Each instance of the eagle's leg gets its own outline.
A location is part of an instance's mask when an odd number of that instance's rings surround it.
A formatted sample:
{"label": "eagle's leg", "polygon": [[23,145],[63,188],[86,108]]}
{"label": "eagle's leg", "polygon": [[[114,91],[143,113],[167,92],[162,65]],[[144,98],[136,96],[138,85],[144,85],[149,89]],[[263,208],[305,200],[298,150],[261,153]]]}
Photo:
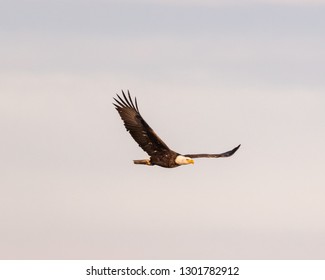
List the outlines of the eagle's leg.
{"label": "eagle's leg", "polygon": [[134,160],[134,164],[138,164],[151,165],[150,160],[151,159],[145,159],[143,160]]}

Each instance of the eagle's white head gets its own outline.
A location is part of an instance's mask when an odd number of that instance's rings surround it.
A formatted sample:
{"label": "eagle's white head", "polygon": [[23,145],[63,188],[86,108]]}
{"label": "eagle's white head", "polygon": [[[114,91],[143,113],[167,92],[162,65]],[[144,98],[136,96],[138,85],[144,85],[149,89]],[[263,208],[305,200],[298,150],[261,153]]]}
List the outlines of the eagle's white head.
{"label": "eagle's white head", "polygon": [[192,158],[183,156],[182,155],[178,155],[175,160],[175,162],[179,165],[181,165],[194,164],[194,160]]}

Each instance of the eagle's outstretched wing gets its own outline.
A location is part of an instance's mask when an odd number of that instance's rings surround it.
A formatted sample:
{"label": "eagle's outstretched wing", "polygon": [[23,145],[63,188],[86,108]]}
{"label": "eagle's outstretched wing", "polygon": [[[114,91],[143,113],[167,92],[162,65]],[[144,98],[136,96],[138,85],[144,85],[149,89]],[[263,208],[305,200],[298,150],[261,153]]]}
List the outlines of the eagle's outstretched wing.
{"label": "eagle's outstretched wing", "polygon": [[159,137],[153,130],[146,122],[142,117],[139,111],[136,98],[134,104],[129,92],[127,97],[123,91],[122,92],[124,99],[117,95],[118,99],[113,98],[117,104],[113,104],[120,115],[122,119],[127,130],[142,149],[146,152],[151,156],[161,152],[171,151],[168,147]]}
{"label": "eagle's outstretched wing", "polygon": [[231,150],[220,154],[188,154],[184,155],[184,156],[192,158],[212,158],[227,157],[231,156],[238,150],[241,145],[238,145],[238,146]]}

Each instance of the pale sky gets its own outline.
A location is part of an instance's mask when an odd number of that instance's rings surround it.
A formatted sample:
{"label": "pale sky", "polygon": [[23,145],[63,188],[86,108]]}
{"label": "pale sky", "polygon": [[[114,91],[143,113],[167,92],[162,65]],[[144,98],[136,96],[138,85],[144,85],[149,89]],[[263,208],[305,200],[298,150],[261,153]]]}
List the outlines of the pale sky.
{"label": "pale sky", "polygon": [[[0,259],[325,259],[325,78],[325,1],[290,0],[200,1],[130,1],[76,1],[31,1],[5,0],[0,3],[0,171],[0,222]],[[137,99],[143,117],[171,148],[181,153],[217,153],[227,151],[238,145],[243,145],[233,157],[225,159],[197,159],[195,165],[169,169],[133,165],[132,160],[147,157],[126,131],[112,103],[114,95],[122,89],[129,90]]]}

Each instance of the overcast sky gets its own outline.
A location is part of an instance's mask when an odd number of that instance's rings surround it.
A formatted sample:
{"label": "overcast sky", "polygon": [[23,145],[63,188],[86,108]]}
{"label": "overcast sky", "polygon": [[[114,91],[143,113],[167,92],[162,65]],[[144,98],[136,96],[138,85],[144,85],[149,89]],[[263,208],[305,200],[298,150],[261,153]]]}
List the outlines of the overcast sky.
{"label": "overcast sky", "polygon": [[[37,1],[3,0],[0,5],[0,171],[0,249],[0,259],[13,259],[325,259],[325,253],[325,41],[325,1],[318,0],[214,1],[210,0],[110,1],[99,0]],[[112,105],[113,97],[122,89],[129,89],[132,95],[137,97],[141,113],[148,123],[171,148],[181,153],[217,153],[227,151],[238,145],[243,145],[233,157],[225,159],[197,159],[194,165],[170,169],[132,165],[132,160],[147,157],[125,130],[118,114]]]}

